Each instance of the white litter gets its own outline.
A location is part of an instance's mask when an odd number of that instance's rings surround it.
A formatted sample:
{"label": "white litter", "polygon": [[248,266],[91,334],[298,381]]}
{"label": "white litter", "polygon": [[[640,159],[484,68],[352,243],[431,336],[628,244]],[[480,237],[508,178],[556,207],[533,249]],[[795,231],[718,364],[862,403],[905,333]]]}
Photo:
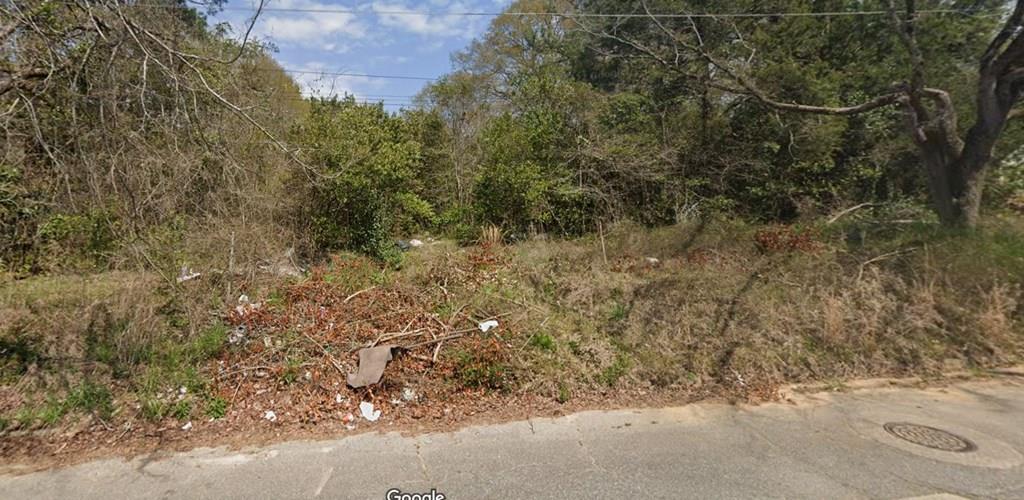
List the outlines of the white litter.
{"label": "white litter", "polygon": [[344,401],[345,403],[345,398],[339,393],[337,395],[336,393],[335,400],[336,404],[342,404]]}
{"label": "white litter", "polygon": [[188,431],[192,429],[193,425],[191,421],[189,421],[181,427],[181,430],[186,431]]}
{"label": "white litter", "polygon": [[275,412],[271,410],[268,410],[264,413],[263,418],[271,422],[275,422],[277,420],[277,416]]}
{"label": "white litter", "polygon": [[423,242],[420,240],[416,239],[412,239],[408,241],[408,245],[411,247],[416,248],[423,246]]}
{"label": "white litter", "polygon": [[490,320],[479,323],[478,327],[482,332],[486,332],[494,328],[498,327],[499,324],[497,320]]}
{"label": "white litter", "polygon": [[179,275],[176,282],[181,283],[192,280],[201,276],[202,273],[194,272],[186,266],[182,266]]}
{"label": "white litter", "polygon": [[238,325],[230,332],[227,339],[228,343],[234,345],[240,343],[245,340],[247,332],[247,327],[244,325]]}
{"label": "white litter", "polygon": [[374,410],[374,405],[369,402],[361,402],[359,406],[360,411],[363,417],[367,420],[373,422],[378,420],[381,415],[381,410]]}
{"label": "white litter", "polygon": [[646,256],[645,261],[648,265],[652,265],[652,266],[660,264],[660,260],[654,257],[647,257]]}
{"label": "white litter", "polygon": [[253,303],[246,294],[241,294],[238,299],[238,304],[235,309],[238,316],[243,317],[259,309],[263,305],[258,302]]}

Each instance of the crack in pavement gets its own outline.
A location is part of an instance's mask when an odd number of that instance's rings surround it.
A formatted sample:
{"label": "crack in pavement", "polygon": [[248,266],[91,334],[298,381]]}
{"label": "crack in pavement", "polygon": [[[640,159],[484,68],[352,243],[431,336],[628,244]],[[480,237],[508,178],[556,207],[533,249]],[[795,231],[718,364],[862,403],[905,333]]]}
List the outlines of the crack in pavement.
{"label": "crack in pavement", "polygon": [[421,443],[418,438],[415,443],[416,454],[420,467],[422,473],[425,480],[427,484],[431,484],[431,480],[425,461],[422,456],[421,449]]}
{"label": "crack in pavement", "polygon": [[333,466],[328,468],[322,476],[320,481],[312,497],[317,497],[321,494],[323,489],[329,480],[333,473],[334,468]]}
{"label": "crack in pavement", "polygon": [[593,468],[601,472],[608,473],[610,472],[603,467],[598,464],[596,458],[588,448],[583,441],[583,434],[578,424],[575,427],[575,428],[579,436],[578,443],[583,451],[585,456],[589,459]]}

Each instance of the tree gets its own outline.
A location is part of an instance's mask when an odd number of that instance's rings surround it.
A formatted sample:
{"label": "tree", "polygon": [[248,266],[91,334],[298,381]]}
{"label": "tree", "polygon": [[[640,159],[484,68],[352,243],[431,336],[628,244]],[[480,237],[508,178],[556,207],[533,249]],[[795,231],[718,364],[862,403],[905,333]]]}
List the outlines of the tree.
{"label": "tree", "polygon": [[[935,212],[944,225],[973,227],[977,224],[986,172],[992,162],[994,149],[1009,120],[1019,113],[1013,109],[1024,89],[1024,36],[1022,30],[1024,3],[1017,1],[995,36],[990,39],[979,61],[974,91],[974,121],[965,134],[958,125],[959,112],[950,91],[928,85],[930,67],[926,49],[919,41],[923,17],[914,0],[906,0],[901,13],[890,0],[887,6],[893,28],[907,55],[909,72],[902,81],[858,104],[843,106],[810,104],[780,99],[767,92],[750,70],[756,53],[733,22],[733,31],[723,37],[720,27],[707,28],[683,13],[664,21],[642,0],[639,5],[652,27],[643,31],[622,29],[622,21],[600,28],[583,24],[582,29],[601,39],[612,42],[625,51],[683,75],[689,80],[730,94],[749,97],[774,110],[797,113],[839,116],[855,116],[888,107],[899,107],[906,117],[905,130],[916,146],[926,175]],[[952,15],[962,16],[977,29],[986,27],[984,18],[975,18],[976,10],[958,9],[955,3]],[[708,42],[717,37],[717,44]]]}
{"label": "tree", "polygon": [[[130,257],[141,266],[173,265],[174,254],[161,238],[179,237],[183,221],[212,228],[232,226],[225,239],[240,240],[233,255],[239,264],[256,253],[255,247],[268,239],[242,243],[244,233],[285,213],[273,193],[291,173],[294,155],[273,150],[288,123],[304,106],[298,88],[272,59],[264,45],[250,40],[248,32],[236,39],[224,25],[208,26],[203,12],[215,11],[222,2],[171,0],[151,2],[102,1],[0,0],[0,189],[5,199],[0,221],[0,269],[18,272],[37,272],[74,263],[74,254],[83,251],[81,234],[100,234],[114,248],[106,257],[112,265]],[[51,246],[67,250],[66,258]]]}
{"label": "tree", "polygon": [[420,196],[425,175],[423,158],[414,123],[385,111],[382,104],[358,104],[351,95],[341,99],[314,99],[309,116],[295,127],[294,138],[308,149],[308,157],[318,169],[318,181],[312,184],[308,207],[315,242],[321,250],[347,249],[358,251],[386,260],[396,259],[396,250],[390,238],[393,233],[413,230],[434,218],[433,207]]}

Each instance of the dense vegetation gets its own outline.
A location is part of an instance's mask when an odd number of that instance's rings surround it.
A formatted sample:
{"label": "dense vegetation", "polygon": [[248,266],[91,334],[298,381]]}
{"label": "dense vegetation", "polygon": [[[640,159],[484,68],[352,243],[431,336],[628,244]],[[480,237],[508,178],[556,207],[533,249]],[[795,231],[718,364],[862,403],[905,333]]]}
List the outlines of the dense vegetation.
{"label": "dense vegetation", "polygon": [[[236,43],[185,4],[153,5],[17,3],[6,38],[18,37],[17,51],[8,45],[3,96],[5,143],[0,182],[3,198],[2,267],[19,275],[69,268],[160,267],[171,273],[186,260],[224,260],[214,246],[234,246],[237,266],[295,246],[305,256],[345,248],[387,258],[393,237],[422,229],[473,241],[480,227],[497,224],[512,240],[542,233],[571,237],[595,231],[600,223],[626,219],[654,226],[719,213],[756,221],[794,222],[864,202],[929,204],[928,175],[919,153],[903,131],[903,110],[891,106],[848,117],[780,111],[737,89],[723,90],[718,68],[687,52],[666,65],[644,45],[663,47],[665,33],[680,32],[692,20],[524,15],[518,12],[699,12],[886,10],[883,4],[838,1],[735,4],[522,1],[512,4],[483,37],[454,57],[455,71],[423,90],[418,108],[394,114],[350,99],[304,101],[258,42]],[[878,16],[693,18],[703,49],[732,61],[777,102],[832,106],[861,101],[907,78],[909,58],[893,18]],[[1001,2],[973,3],[962,13],[928,13],[929,9],[962,7],[942,2],[921,6],[915,26],[927,85],[948,89],[961,116],[972,113],[977,61],[1001,24]],[[1011,122],[995,148],[996,170],[986,178],[988,207],[1019,203],[1023,174],[1013,154],[1021,142],[1020,128]],[[18,77],[49,58],[44,78]],[[53,26],[50,32],[25,29],[33,23]],[[90,18],[104,29],[80,28]]]}
{"label": "dense vegetation", "polygon": [[[237,308],[261,299],[268,329],[256,348],[283,391],[302,383],[300,371],[366,341],[300,329],[319,323],[298,313],[384,316],[398,308],[426,323],[463,321],[516,311],[502,341],[452,346],[433,358],[450,394],[461,388],[531,392],[558,400],[629,381],[646,388],[747,393],[783,382],[988,366],[1021,360],[1023,248],[1019,210],[1024,209],[1024,133],[1012,119],[998,125],[999,137],[981,174],[984,219],[964,216],[968,178],[944,178],[970,147],[934,149],[934,141],[978,138],[977,115],[979,63],[1013,11],[1003,1],[920,1],[916,12],[862,16],[644,17],[649,12],[832,12],[889,10],[883,1],[517,1],[453,61],[453,71],[423,89],[414,108],[395,112],[345,96],[309,100],[272,59],[273,47],[205,21],[222,3],[17,0],[0,5],[0,119],[4,129],[0,183],[0,427],[47,425],[78,409],[107,420],[127,401],[146,419],[223,417],[239,390],[211,376],[210,361],[249,360],[250,349],[225,346]],[[447,241],[405,254],[394,243],[418,234]],[[918,120],[924,140],[907,135],[907,117]],[[869,110],[834,112],[875,99]],[[296,397],[335,398],[296,388]],[[377,396],[396,396],[400,386],[386,386]],[[1006,46],[1024,52],[1024,36]],[[201,279],[178,281],[196,270]]]}

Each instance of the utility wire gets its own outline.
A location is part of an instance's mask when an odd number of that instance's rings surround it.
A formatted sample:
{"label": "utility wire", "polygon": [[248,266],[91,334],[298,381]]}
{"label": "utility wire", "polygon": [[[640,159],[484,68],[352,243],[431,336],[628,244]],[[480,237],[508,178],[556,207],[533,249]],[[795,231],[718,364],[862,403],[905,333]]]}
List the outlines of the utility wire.
{"label": "utility wire", "polygon": [[[384,79],[416,80],[423,81],[433,81],[437,79],[436,77],[411,76],[397,75],[383,75],[334,71],[301,70],[297,69],[290,69],[284,68],[281,70],[287,73],[302,74],[308,74],[330,76],[337,76],[360,77]],[[276,69],[268,68],[258,68],[270,71],[276,71]]]}
{"label": "utility wire", "polygon": [[[643,18],[666,19],[707,18],[745,18],[870,16],[890,15],[888,10],[854,11],[804,12],[734,12],[712,13],[596,13],[589,12],[579,13],[568,13],[541,11],[481,12],[465,11],[453,12],[403,10],[384,10],[341,8],[337,9],[323,8],[274,7],[264,6],[262,12],[343,14],[352,15],[430,16],[435,17],[487,17],[510,16],[542,16],[564,18]],[[955,14],[972,15],[978,13],[976,9],[925,9],[916,11],[920,14]],[[165,4],[135,3],[131,6],[174,9],[180,6]],[[256,12],[256,7],[237,7],[225,6],[218,10],[225,11]],[[74,2],[64,2],[70,4]]]}

